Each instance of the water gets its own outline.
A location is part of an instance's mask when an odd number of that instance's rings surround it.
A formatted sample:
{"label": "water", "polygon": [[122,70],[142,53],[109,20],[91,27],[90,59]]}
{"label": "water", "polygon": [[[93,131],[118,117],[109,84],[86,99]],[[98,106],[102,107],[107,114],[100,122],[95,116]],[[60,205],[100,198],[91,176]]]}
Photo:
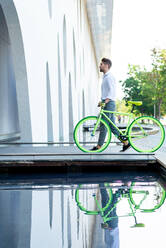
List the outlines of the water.
{"label": "water", "polygon": [[114,248],[161,247],[165,247],[165,231],[166,209],[165,190],[161,185],[165,184],[164,180],[156,173],[150,173],[119,172],[119,173],[71,175],[67,178],[63,175],[38,175],[20,176],[20,175],[1,177],[0,182],[0,248],[53,248],[72,247],[103,248],[107,247]]}

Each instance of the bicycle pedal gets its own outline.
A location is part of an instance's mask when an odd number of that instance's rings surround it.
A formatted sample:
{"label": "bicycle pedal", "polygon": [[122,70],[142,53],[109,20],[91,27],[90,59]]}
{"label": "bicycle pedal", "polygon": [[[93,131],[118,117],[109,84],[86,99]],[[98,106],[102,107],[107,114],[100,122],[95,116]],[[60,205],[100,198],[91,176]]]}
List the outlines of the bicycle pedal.
{"label": "bicycle pedal", "polygon": [[119,137],[121,141],[127,141],[129,139],[124,135],[120,135]]}
{"label": "bicycle pedal", "polygon": [[110,229],[108,224],[106,223],[101,223],[101,228],[106,229]]}

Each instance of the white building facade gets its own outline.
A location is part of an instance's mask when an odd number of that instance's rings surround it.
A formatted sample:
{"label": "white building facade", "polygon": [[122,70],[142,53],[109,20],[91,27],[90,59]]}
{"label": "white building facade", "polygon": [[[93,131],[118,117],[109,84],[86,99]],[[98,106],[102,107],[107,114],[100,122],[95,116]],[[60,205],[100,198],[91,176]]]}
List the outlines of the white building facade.
{"label": "white building facade", "polygon": [[[0,108],[0,114],[1,118],[0,127],[0,140],[12,138],[20,138],[21,142],[67,142],[73,140],[73,129],[78,120],[87,115],[93,115],[97,113],[97,103],[100,98],[100,90],[98,65],[100,56],[98,43],[104,33],[99,33],[100,37],[95,35],[95,25],[94,18],[97,13],[101,12],[102,8],[106,9],[106,5],[113,1],[101,1],[72,0],[68,1],[64,0],[59,1],[53,0],[0,0]],[[91,4],[99,2],[98,8],[94,9],[100,11],[91,13]],[[98,21],[101,18],[96,17]],[[106,35],[108,38],[108,31]]]}
{"label": "white building facade", "polygon": [[[100,98],[100,78],[98,66],[101,57],[110,55],[110,27],[105,29],[106,16],[111,15],[112,5],[112,0],[13,0],[0,0],[0,126],[0,140],[18,139],[22,142],[73,142],[73,129],[78,120],[87,115],[96,115],[98,110],[96,106]],[[70,247],[88,247],[93,247],[94,228],[97,216],[88,217],[79,211],[72,192],[67,190],[63,192],[50,190],[50,192],[41,192],[43,201],[46,207],[42,204],[40,209],[36,192],[28,191],[25,196],[23,192],[13,191],[7,194],[2,191],[0,195],[1,202],[0,206],[2,218],[1,225],[3,230],[1,234],[2,247],[28,247],[36,247],[39,241],[39,247],[46,247],[48,238],[54,242],[48,247]],[[37,226],[37,237],[32,234]],[[78,212],[78,217],[74,219],[74,211]],[[41,209],[43,211],[42,219],[39,213]],[[50,225],[50,232],[44,228]],[[12,199],[16,199],[14,206]],[[13,204],[9,208],[9,202]],[[6,219],[6,215],[11,217]],[[49,201],[49,209],[47,206]]]}

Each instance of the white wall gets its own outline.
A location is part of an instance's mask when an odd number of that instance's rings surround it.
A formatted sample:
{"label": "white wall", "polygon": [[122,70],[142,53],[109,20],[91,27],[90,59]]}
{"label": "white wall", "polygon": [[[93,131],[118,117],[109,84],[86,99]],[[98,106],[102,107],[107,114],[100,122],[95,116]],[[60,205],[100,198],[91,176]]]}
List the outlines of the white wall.
{"label": "white wall", "polygon": [[[25,61],[27,76],[28,93],[26,88],[25,90],[28,95],[28,99],[24,105],[29,105],[30,109],[30,114],[29,118],[32,130],[32,140],[37,142],[40,141],[65,141],[72,140],[72,130],[77,121],[83,117],[83,108],[85,111],[85,115],[96,114],[96,107],[99,97],[98,67],[96,61],[91,34],[86,12],[85,1],[73,0],[68,1],[64,0],[59,1],[43,0],[14,0],[15,5],[20,25],[24,51],[25,57]],[[27,131],[27,125],[20,124],[22,138]],[[19,111],[19,115],[23,116],[28,114],[28,111]],[[19,108],[22,102],[18,101]],[[28,140],[27,135],[23,141]],[[19,118],[20,122],[25,118]],[[83,94],[85,97],[83,102]],[[81,105],[84,102],[85,106]],[[12,0],[5,0],[10,2]],[[29,140],[31,139],[29,134]]]}

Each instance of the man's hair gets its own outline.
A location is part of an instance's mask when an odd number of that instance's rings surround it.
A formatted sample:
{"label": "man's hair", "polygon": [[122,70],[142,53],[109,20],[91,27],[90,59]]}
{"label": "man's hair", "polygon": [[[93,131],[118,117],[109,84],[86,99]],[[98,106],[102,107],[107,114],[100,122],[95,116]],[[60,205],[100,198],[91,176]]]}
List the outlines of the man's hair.
{"label": "man's hair", "polygon": [[112,61],[111,60],[106,58],[102,58],[102,60],[101,61],[105,64],[107,64],[109,69],[110,69],[112,65]]}

